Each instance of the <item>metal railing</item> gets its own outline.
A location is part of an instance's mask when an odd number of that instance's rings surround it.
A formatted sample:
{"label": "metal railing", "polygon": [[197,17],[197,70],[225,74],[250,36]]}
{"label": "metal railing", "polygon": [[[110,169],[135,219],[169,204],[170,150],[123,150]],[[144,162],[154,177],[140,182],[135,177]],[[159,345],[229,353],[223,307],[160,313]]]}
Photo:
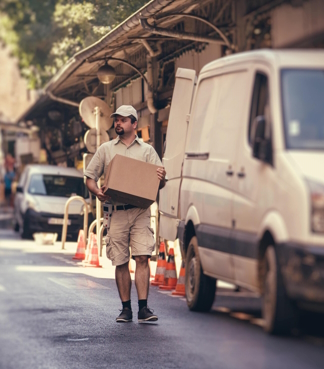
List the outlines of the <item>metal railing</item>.
{"label": "metal railing", "polygon": [[87,241],[88,221],[88,212],[89,212],[88,208],[88,204],[83,197],[79,196],[73,196],[68,199],[68,200],[65,205],[64,214],[63,224],[62,233],[62,251],[64,248],[67,234],[68,220],[68,214],[69,206],[72,201],[81,201],[84,205],[84,229],[83,227],[84,232],[84,236],[85,244]]}
{"label": "metal railing", "polygon": [[[104,228],[103,224],[102,224],[99,230],[99,240],[97,240],[99,249],[99,254],[100,258],[102,256],[103,240],[103,233],[105,228]],[[89,228],[89,234],[92,233],[94,228],[96,227],[97,223],[97,219],[95,219],[91,224]],[[101,223],[103,223],[103,218],[100,218],[99,221]]]}

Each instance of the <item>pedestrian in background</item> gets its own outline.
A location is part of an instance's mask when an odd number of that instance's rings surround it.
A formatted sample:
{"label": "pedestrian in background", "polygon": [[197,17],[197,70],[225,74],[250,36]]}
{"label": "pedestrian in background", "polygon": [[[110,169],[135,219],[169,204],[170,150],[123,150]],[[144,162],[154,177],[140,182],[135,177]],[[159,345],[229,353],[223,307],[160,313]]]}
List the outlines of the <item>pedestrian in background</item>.
{"label": "pedestrian in background", "polygon": [[[148,260],[151,256],[155,246],[155,242],[153,232],[150,228],[150,208],[144,209],[127,204],[115,203],[106,240],[106,255],[116,267],[116,282],[122,304],[122,311],[116,319],[117,322],[132,322],[131,293],[131,279],[128,266],[130,255],[129,248],[131,248],[131,253],[136,262],[135,281],[138,297],[138,321],[155,321],[159,318],[148,308],[147,303],[149,288],[149,279],[150,273]],[[110,197],[104,194],[104,189],[97,186],[98,179],[102,176],[113,157],[118,154],[160,166],[162,166],[161,160],[152,146],[141,141],[136,134],[138,116],[136,110],[131,105],[122,105],[111,116],[114,120],[115,130],[117,134],[117,138],[101,145],[97,150],[84,173],[87,178],[86,183],[89,190],[102,202],[111,201]],[[157,175],[160,181],[160,188],[164,187],[166,173],[164,168],[157,168]]]}
{"label": "pedestrian in background", "polygon": [[11,171],[6,173],[4,177],[5,189],[5,194],[6,202],[8,206],[13,206],[12,195],[12,183],[15,177],[15,172]]}
{"label": "pedestrian in background", "polygon": [[6,172],[4,176],[5,191],[5,195],[6,203],[9,206],[13,206],[12,189],[12,184],[15,178],[14,163],[15,161],[11,154],[7,154],[5,160],[5,168]]}

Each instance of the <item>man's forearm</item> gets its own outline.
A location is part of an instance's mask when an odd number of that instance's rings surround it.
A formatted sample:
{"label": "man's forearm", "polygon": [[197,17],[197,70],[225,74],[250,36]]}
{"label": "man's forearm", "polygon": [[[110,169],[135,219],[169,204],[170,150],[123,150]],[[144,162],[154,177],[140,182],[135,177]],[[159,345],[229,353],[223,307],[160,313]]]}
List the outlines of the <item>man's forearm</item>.
{"label": "man's forearm", "polygon": [[89,191],[96,196],[99,189],[98,188],[96,181],[90,178],[87,178],[86,181],[86,185]]}

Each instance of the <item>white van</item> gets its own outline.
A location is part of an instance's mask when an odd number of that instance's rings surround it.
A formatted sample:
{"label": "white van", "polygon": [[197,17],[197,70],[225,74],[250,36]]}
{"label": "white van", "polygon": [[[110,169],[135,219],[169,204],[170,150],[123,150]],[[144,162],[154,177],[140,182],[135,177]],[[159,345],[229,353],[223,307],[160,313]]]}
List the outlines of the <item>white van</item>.
{"label": "white van", "polygon": [[179,238],[183,256],[186,261],[186,290],[187,304],[191,310],[207,311],[211,308],[215,293],[215,279],[221,279],[260,293],[263,297],[263,312],[265,330],[271,333],[287,332],[295,322],[299,308],[324,309],[324,51],[279,51],[261,50],[224,57],[205,66],[197,79],[194,70],[178,69],[170,113],[163,163],[166,169],[168,182],[160,192],[160,236],[171,241]]}

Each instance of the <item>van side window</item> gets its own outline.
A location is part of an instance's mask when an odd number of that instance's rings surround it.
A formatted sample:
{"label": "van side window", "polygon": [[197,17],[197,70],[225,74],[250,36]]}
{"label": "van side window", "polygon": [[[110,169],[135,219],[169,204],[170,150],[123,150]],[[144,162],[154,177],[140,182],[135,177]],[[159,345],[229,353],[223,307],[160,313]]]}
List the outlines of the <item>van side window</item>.
{"label": "van side window", "polygon": [[264,116],[269,119],[269,93],[268,80],[267,76],[261,73],[257,73],[255,79],[253,92],[251,110],[249,126],[248,135],[248,141],[251,146],[252,139],[251,135],[252,129],[252,125],[256,117],[260,116]]}
{"label": "van side window", "polygon": [[189,128],[189,134],[188,132],[189,139],[187,149],[191,152],[203,152],[206,148],[206,144],[210,139],[211,132],[217,122],[209,117],[215,117],[215,110],[218,103],[218,95],[220,88],[220,77],[213,77],[202,80],[199,85],[196,98],[194,104],[192,116],[192,122]]}

